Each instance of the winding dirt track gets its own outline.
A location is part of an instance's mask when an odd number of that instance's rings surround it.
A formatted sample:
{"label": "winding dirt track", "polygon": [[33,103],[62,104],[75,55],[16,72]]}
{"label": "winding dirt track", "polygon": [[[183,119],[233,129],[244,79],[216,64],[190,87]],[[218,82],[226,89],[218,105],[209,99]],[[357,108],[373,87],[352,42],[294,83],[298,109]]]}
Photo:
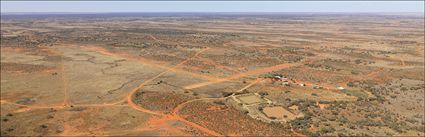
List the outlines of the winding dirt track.
{"label": "winding dirt track", "polygon": [[131,107],[137,110],[151,114],[165,116],[164,114],[148,110],[141,107],[135,104],[132,99],[134,94],[140,89],[144,86],[150,82],[167,73],[168,72],[172,71],[172,69],[176,68],[184,64],[190,60],[196,57],[201,53],[207,50],[209,48],[202,50],[197,53],[192,57],[182,62],[171,68],[169,68],[165,71],[164,71],[157,75],[145,81],[131,91],[127,96],[127,101],[130,107]]}
{"label": "winding dirt track", "polygon": [[128,94],[127,99],[128,105],[134,109],[142,112],[151,114],[168,118],[170,120],[177,120],[182,122],[190,126],[206,133],[213,136],[222,136],[222,135],[216,132],[201,126],[195,123],[185,120],[175,113],[174,113],[171,115],[166,114],[159,112],[152,111],[141,107],[134,103],[133,100],[133,95],[138,92],[137,91],[150,82],[180,66],[184,64],[190,60],[197,57],[199,54],[209,49],[209,47],[198,52],[192,57],[183,61],[180,63],[171,68],[167,69],[167,70],[162,72],[154,77],[151,78],[145,81],[135,88]]}
{"label": "winding dirt track", "polygon": [[[133,95],[141,88],[145,85],[163,75],[186,63],[187,62],[192,59],[198,57],[198,55],[205,51],[209,49],[209,47],[198,52],[192,57],[178,64],[173,67],[169,68],[157,75],[145,81],[131,91],[126,97],[127,105],[118,105],[125,102],[125,100],[117,101],[119,102],[100,104],[94,104],[74,105],[70,102],[69,97],[68,91],[66,90],[67,82],[64,75],[62,78],[64,86],[64,99],[63,103],[59,105],[45,106],[25,105],[11,102],[4,100],[0,100],[2,104],[8,104],[17,106],[24,107],[13,112],[19,113],[36,109],[62,109],[72,107],[124,107],[129,106],[134,109],[138,111],[154,115],[163,117],[167,120],[175,120],[180,121],[190,126],[208,134],[212,136],[223,136],[218,133],[207,128],[201,126],[189,121],[185,120],[175,113],[171,115],[146,109],[139,106],[134,103],[132,99]],[[72,128],[68,122],[69,114],[65,113],[64,116],[64,121],[63,125],[64,127],[64,131],[61,135],[63,136],[76,135],[71,132]],[[63,60],[59,64],[61,72],[64,72]]]}
{"label": "winding dirt track", "polygon": [[[66,76],[62,74],[62,80],[64,88],[64,98],[62,104],[54,105],[39,106],[35,105],[26,105],[15,103],[8,101],[4,100],[0,100],[2,104],[8,104],[18,106],[23,108],[14,111],[14,113],[19,113],[36,109],[64,109],[74,107],[126,107],[128,106],[138,111],[161,117],[160,121],[164,122],[165,121],[176,120],[184,123],[189,126],[199,130],[209,135],[214,136],[224,136],[219,133],[210,129],[201,126],[195,123],[189,121],[181,117],[177,112],[189,103],[200,100],[217,99],[220,98],[203,98],[190,100],[185,102],[178,105],[172,110],[171,114],[167,114],[160,112],[149,110],[139,106],[132,101],[134,94],[144,86],[149,83],[161,76],[167,73],[172,71],[177,72],[181,72],[206,79],[211,81],[207,82],[193,85],[186,87],[188,89],[195,88],[217,83],[252,75],[260,74],[272,71],[292,67],[297,65],[295,64],[282,64],[261,69],[238,74],[233,75],[226,78],[219,79],[212,77],[184,71],[177,69],[177,68],[186,63],[192,59],[196,58],[203,52],[210,49],[206,48],[196,53],[191,57],[172,67],[168,67],[160,65],[154,64],[149,64],[162,68],[166,70],[153,77],[143,82],[135,88],[127,95],[125,99],[115,102],[111,103],[97,104],[72,104],[67,88],[68,84],[66,78]],[[73,133],[73,127],[68,123],[70,115],[69,113],[64,113],[63,121],[64,131],[61,135],[66,136],[72,135],[76,135],[78,133]],[[112,53],[104,49],[100,49],[96,47],[83,47],[89,49],[96,50],[96,52],[111,56],[118,56],[118,54]],[[251,83],[239,90],[238,92],[248,88],[263,79],[256,79]],[[65,68],[62,59],[59,65],[60,67],[60,71],[64,74]],[[147,63],[143,59],[143,64]]]}

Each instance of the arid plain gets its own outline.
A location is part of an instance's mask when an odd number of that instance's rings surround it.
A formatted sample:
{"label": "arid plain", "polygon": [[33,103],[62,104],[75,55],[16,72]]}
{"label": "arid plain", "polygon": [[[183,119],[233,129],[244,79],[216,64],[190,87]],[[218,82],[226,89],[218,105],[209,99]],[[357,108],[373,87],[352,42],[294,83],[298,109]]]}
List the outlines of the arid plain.
{"label": "arid plain", "polygon": [[424,16],[412,14],[306,14],[288,13],[282,14],[195,13],[125,13],[117,14],[18,15],[2,15],[1,26],[1,136],[114,136],[118,135],[159,136],[238,136],[242,135],[261,136],[279,135],[284,136],[397,136],[425,136],[424,89]]}

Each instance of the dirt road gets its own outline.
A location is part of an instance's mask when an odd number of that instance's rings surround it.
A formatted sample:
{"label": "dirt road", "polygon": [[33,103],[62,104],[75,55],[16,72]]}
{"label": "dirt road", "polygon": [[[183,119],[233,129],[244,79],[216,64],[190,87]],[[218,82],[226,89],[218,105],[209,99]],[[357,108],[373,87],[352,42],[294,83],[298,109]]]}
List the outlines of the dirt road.
{"label": "dirt road", "polygon": [[243,77],[254,75],[261,74],[277,70],[279,70],[283,69],[288,68],[299,65],[300,64],[281,64],[279,65],[273,66],[260,69],[247,72],[233,75],[225,78],[214,80],[207,82],[200,83],[186,86],[183,88],[188,89],[192,89],[201,87],[209,85],[214,84],[231,80]]}
{"label": "dirt road", "polygon": [[80,48],[95,52],[105,55],[116,57],[123,58],[137,62],[141,64],[147,65],[163,69],[169,69],[170,71],[187,74],[192,76],[208,80],[215,80],[220,79],[215,77],[200,74],[178,69],[178,67],[174,67],[170,69],[170,67],[161,64],[166,64],[167,63],[149,60],[141,57],[137,57],[137,58],[124,53],[114,52],[116,53],[111,52],[106,49],[100,47],[94,46],[80,46]]}

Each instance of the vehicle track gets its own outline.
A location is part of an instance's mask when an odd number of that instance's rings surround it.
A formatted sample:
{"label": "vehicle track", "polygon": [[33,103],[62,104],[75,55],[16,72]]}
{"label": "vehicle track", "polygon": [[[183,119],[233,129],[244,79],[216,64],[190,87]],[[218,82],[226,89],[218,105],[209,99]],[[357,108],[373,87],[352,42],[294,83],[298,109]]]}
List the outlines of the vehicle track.
{"label": "vehicle track", "polygon": [[[64,97],[62,105],[42,106],[30,105],[26,105],[10,102],[5,100],[1,100],[1,104],[2,103],[23,107],[22,109],[18,109],[16,113],[23,112],[35,109],[63,109],[73,107],[125,107],[129,106],[129,107],[138,111],[150,114],[161,117],[166,120],[175,120],[180,121],[191,127],[213,136],[223,136],[221,134],[192,122],[188,121],[176,113],[186,105],[191,102],[199,100],[219,99],[221,98],[203,98],[191,100],[182,103],[178,105],[172,110],[171,114],[165,114],[161,112],[152,111],[141,107],[134,103],[132,99],[135,93],[144,86],[150,82],[167,73],[172,71],[176,71],[178,67],[186,63],[190,60],[198,57],[198,55],[210,48],[206,48],[196,53],[190,58],[172,67],[161,66],[161,68],[167,69],[166,70],[151,78],[143,82],[129,93],[124,100],[116,101],[118,102],[99,104],[72,104],[67,88],[68,86],[68,82],[66,79],[63,56],[59,64],[62,75],[62,80],[64,88]],[[226,78],[220,79],[215,78],[210,82],[215,83],[222,82],[231,80],[246,76],[254,75],[290,67],[295,66],[292,64],[283,64],[256,70],[253,71],[237,74]],[[64,136],[75,135],[72,130],[74,129],[69,123],[70,112],[65,112],[63,118],[63,124],[64,130],[62,134],[59,134]],[[262,79],[257,79],[238,91],[241,91],[248,88],[261,80]],[[115,54],[110,53],[106,52],[107,55],[115,56]],[[121,104],[126,102],[128,104]],[[186,73],[185,71],[182,73]]]}
{"label": "vehicle track", "polygon": [[209,59],[203,58],[200,57],[199,59],[205,64],[211,65],[217,68],[218,68],[231,71],[234,72],[238,72],[241,70],[239,69],[227,66],[221,65],[217,63],[216,63]]}
{"label": "vehicle track", "polygon": [[203,50],[202,50],[197,53],[192,57],[178,64],[171,68],[169,68],[166,70],[151,78],[143,82],[138,86],[131,91],[127,96],[127,101],[129,105],[137,110],[142,111],[146,111],[144,112],[156,115],[160,115],[165,116],[161,114],[163,113],[158,113],[153,111],[147,110],[135,104],[132,99],[133,99],[133,93],[134,95],[137,91],[150,82],[167,73],[171,71],[172,71],[172,69],[180,66],[187,62],[191,59],[198,56],[198,55],[204,51],[208,50],[208,48]]}
{"label": "vehicle track", "polygon": [[[216,100],[225,99],[230,97],[234,97],[234,92],[232,95],[228,97],[214,98],[201,98],[189,100],[185,102],[181,103],[174,108],[171,113],[174,116],[176,116],[188,122],[192,123],[194,123],[186,120],[185,120],[178,115],[178,111],[185,107],[188,104],[196,101],[207,100]],[[242,92],[242,91],[251,87],[259,82],[260,82],[265,79],[259,78],[257,78],[257,79],[253,81],[247,85],[240,89],[235,92]],[[306,136],[293,130],[291,125],[291,130],[293,135],[302,137],[306,137]],[[223,136],[221,135],[214,135],[217,136]],[[208,133],[211,135],[212,135],[212,133]],[[199,115],[201,114],[196,114]]]}
{"label": "vehicle track", "polygon": [[246,86],[239,90],[234,93],[245,91],[243,90],[245,90],[249,88],[259,82],[265,79],[261,78],[258,78]]}
{"label": "vehicle track", "polygon": [[172,69],[176,68],[184,64],[190,60],[197,57],[199,54],[209,49],[209,47],[198,52],[193,56],[190,58],[185,60],[178,64],[173,67],[169,68],[166,70],[157,75],[156,76],[149,79],[140,84],[139,86],[135,88],[128,94],[127,98],[127,102],[130,107],[136,110],[146,113],[159,116],[165,117],[169,119],[170,120],[177,120],[182,122],[190,126],[208,134],[214,136],[222,136],[222,135],[218,133],[207,128],[201,126],[197,124],[186,120],[182,118],[178,115],[174,114],[171,115],[146,109],[142,107],[139,106],[133,102],[133,95],[138,92],[137,91],[150,82],[167,73],[168,72],[172,71]]}
{"label": "vehicle track", "polygon": [[[80,46],[80,48],[96,52],[101,54],[115,57],[124,58],[130,60],[135,61],[142,64],[151,66],[163,69],[169,69],[170,67],[162,65],[159,64],[163,64],[165,63],[160,63],[146,59],[141,57],[135,58],[130,56],[126,54],[120,53],[114,53],[110,52],[105,49],[100,47],[90,46],[91,47],[85,46]],[[190,75],[195,77],[204,79],[209,80],[215,80],[220,79],[215,77],[200,74],[178,69],[178,67],[174,67],[176,68],[172,68],[171,71],[176,72],[178,72]]]}
{"label": "vehicle track", "polygon": [[71,103],[68,91],[68,85],[69,85],[67,80],[66,79],[65,70],[63,58],[63,55],[59,57],[61,57],[61,60],[59,64],[60,72],[62,72],[61,77],[62,82],[63,84],[64,98],[63,105],[65,106],[69,106],[73,104]]}
{"label": "vehicle track", "polygon": [[183,87],[186,89],[193,89],[209,85],[223,82],[239,78],[253,75],[266,73],[269,72],[277,70],[279,70],[292,67],[299,65],[300,64],[280,64],[278,65],[272,66],[256,70],[246,72],[233,75],[232,75],[228,77],[216,80],[214,80],[206,82],[190,85]]}

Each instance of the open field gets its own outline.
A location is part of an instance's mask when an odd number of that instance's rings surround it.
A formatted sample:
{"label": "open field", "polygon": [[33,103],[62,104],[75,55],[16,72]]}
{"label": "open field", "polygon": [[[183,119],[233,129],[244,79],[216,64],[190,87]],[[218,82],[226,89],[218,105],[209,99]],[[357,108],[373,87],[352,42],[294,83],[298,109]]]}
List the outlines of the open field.
{"label": "open field", "polygon": [[234,136],[242,135],[263,136],[271,135],[292,136],[364,136],[424,136],[425,132],[425,70],[424,15],[349,14],[240,14],[138,13],[118,14],[46,15],[1,15],[1,136],[100,136],[104,135],[155,136]]}
{"label": "open field", "polygon": [[253,95],[247,95],[245,96],[238,96],[237,98],[243,103],[249,105],[253,104],[260,103],[264,102],[264,100],[257,96]]}

